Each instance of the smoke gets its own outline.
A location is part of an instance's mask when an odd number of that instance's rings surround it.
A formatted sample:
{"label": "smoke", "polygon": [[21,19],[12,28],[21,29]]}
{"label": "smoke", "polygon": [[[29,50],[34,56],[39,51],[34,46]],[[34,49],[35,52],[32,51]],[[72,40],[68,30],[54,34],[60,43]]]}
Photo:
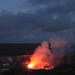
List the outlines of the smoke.
{"label": "smoke", "polygon": [[67,48],[69,44],[69,41],[66,40],[61,38],[51,38],[50,40],[51,46],[55,52],[60,54],[61,52],[63,54],[65,52],[65,48]]}
{"label": "smoke", "polygon": [[70,45],[69,41],[65,40],[67,39],[59,38],[51,38],[50,40],[51,46],[55,55],[55,65],[60,65],[58,64],[63,63],[63,58],[66,53],[66,51],[69,47]]}
{"label": "smoke", "polygon": [[[64,49],[67,44],[67,41],[63,40],[65,39],[60,39],[58,38],[56,39],[50,39],[50,41],[48,42],[46,41],[41,44],[41,45],[36,48],[34,52],[30,58],[31,61],[30,64],[33,63],[35,64],[33,68],[34,69],[43,69],[47,68],[50,69],[55,68],[53,67],[59,65],[62,61],[62,59],[65,53],[64,54]],[[51,42],[51,46],[50,44]]]}
{"label": "smoke", "polygon": [[31,61],[31,62],[35,62],[35,64],[36,64],[34,68],[38,69],[42,69],[46,67],[47,66],[51,67],[50,68],[50,69],[54,67],[51,65],[55,64],[53,62],[54,57],[54,53],[51,53],[50,49],[49,51],[49,46],[47,42],[46,41],[44,42],[39,46],[36,48],[34,54],[30,57]]}

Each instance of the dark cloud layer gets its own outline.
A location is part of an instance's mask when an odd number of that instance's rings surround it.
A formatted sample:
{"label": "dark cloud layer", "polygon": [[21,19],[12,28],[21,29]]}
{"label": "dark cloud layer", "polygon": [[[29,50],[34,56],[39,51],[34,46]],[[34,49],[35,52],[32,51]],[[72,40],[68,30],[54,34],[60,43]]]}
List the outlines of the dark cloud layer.
{"label": "dark cloud layer", "polygon": [[[26,7],[27,7],[28,11],[24,13],[20,12],[16,14],[16,15],[10,12],[6,11],[2,11],[0,18],[0,42],[13,42],[11,43],[16,42],[40,42],[44,40],[47,40],[49,38],[58,35],[56,36],[60,37],[65,35],[65,37],[69,35],[73,32],[72,36],[73,38],[74,34],[73,36],[74,32],[75,25],[74,27],[75,22],[73,21],[72,20],[72,15],[71,15],[74,11],[75,13],[75,1],[73,0],[29,0],[26,2],[22,4],[27,4],[23,6]],[[68,30],[71,30],[71,32],[70,31]],[[61,34],[62,33],[64,34]]]}

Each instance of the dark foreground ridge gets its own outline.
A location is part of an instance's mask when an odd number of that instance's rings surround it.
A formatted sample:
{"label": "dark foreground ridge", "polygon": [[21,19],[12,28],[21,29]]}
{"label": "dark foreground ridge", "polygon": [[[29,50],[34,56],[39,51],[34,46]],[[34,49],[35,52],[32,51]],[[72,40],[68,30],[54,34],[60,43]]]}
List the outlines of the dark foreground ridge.
{"label": "dark foreground ridge", "polygon": [[75,64],[70,64],[72,65],[68,64],[70,65],[65,64],[63,65],[62,65],[58,67],[54,68],[56,69],[50,70],[25,70],[20,68],[16,69],[17,68],[13,69],[9,70],[11,71],[5,72],[2,74],[4,75],[68,75],[66,74],[71,75],[75,75],[75,65],[74,67]]}

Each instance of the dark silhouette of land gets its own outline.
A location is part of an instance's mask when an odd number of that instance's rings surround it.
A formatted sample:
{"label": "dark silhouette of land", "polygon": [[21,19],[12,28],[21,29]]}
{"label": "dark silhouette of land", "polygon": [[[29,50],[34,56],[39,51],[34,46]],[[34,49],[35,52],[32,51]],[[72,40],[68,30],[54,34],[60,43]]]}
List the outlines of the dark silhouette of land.
{"label": "dark silhouette of land", "polygon": [[29,43],[31,44],[0,44],[0,56],[14,56],[21,55],[26,54],[24,55],[31,54],[32,54],[37,46],[41,44],[35,44]]}

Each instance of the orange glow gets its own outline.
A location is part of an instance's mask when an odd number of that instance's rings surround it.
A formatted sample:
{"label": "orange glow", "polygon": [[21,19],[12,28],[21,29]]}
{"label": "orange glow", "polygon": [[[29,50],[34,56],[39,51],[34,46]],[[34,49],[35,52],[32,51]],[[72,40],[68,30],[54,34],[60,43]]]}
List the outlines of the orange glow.
{"label": "orange glow", "polygon": [[39,63],[35,63],[32,61],[27,65],[28,69],[41,69],[50,70],[54,68],[54,66],[49,64],[46,64],[42,62],[41,64]]}
{"label": "orange glow", "polygon": [[34,52],[29,58],[31,60],[28,60],[28,64],[26,61],[27,66],[27,69],[41,69],[50,70],[54,68],[54,61],[55,57],[54,53],[53,53],[48,49],[49,47],[47,42],[45,42],[40,45],[42,46],[37,47]]}
{"label": "orange glow", "polygon": [[31,63],[26,66],[31,69],[36,65],[34,63]]}

